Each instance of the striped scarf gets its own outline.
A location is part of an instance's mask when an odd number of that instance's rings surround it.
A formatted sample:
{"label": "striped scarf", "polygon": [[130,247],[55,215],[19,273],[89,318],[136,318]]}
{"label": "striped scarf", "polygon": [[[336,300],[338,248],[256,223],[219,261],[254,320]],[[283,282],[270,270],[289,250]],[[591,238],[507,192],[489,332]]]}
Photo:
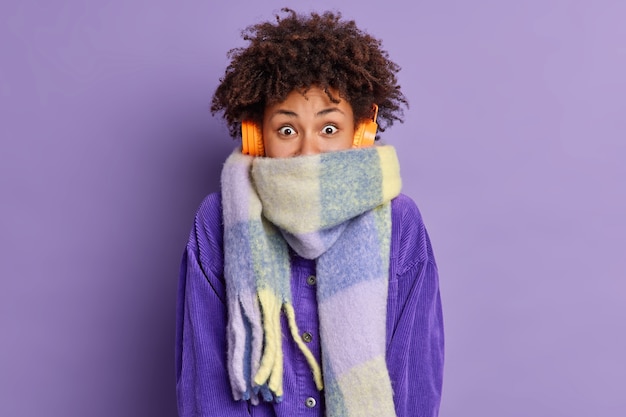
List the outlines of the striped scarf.
{"label": "striped scarf", "polygon": [[[395,417],[391,386],[385,359],[386,308],[391,227],[390,201],[399,194],[401,185],[398,160],[394,148],[390,146],[373,147],[289,158],[253,158],[236,151],[227,160],[222,171],[225,271],[229,319],[227,328],[229,376],[234,397],[257,404],[259,400],[280,402],[283,396],[283,356],[280,317],[281,311],[286,317],[290,334],[308,362],[317,388],[325,393],[328,417],[360,416]],[[316,259],[317,295],[323,370],[300,336],[291,297],[289,247],[306,259]]]}

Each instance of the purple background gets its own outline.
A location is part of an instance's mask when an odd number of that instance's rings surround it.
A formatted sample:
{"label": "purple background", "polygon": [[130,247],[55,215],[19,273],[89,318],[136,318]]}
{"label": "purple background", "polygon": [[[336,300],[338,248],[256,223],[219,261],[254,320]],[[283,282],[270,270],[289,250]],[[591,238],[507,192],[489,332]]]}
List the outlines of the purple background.
{"label": "purple background", "polygon": [[[441,417],[577,417],[626,415],[626,331],[626,191],[626,3],[621,0],[344,1],[317,1],[314,9],[337,8],[380,39],[401,67],[400,81],[411,104],[406,123],[392,128],[383,136],[399,150],[406,192],[418,202],[430,231],[440,269],[448,348]],[[302,1],[121,1],[1,1],[0,12],[0,416],[175,416],[173,347],[176,286],[179,261],[195,211],[203,196],[217,188],[221,163],[233,145],[222,122],[209,116],[209,99],[226,65],[226,50],[242,44],[238,32],[286,4],[308,12]]]}

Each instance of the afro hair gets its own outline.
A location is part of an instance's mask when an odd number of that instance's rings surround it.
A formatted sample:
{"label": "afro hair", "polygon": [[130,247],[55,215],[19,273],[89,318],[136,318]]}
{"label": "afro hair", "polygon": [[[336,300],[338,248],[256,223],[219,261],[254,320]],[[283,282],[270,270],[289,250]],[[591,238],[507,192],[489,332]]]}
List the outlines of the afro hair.
{"label": "afro hair", "polygon": [[240,136],[242,120],[251,120],[261,124],[265,107],[284,101],[289,93],[295,90],[304,93],[313,85],[325,90],[332,102],[340,100],[329,92],[329,88],[338,91],[340,97],[348,101],[352,107],[356,124],[372,116],[372,103],[378,104],[379,109],[378,118],[379,130],[383,131],[397,121],[402,122],[403,108],[409,105],[400,89],[396,75],[401,68],[389,59],[387,52],[381,48],[381,41],[360,30],[353,20],[343,21],[340,13],[326,12],[320,14],[300,15],[287,7],[281,10],[286,16],[276,15],[276,21],[259,23],[248,27],[242,33],[243,39],[249,43],[246,47],[231,49],[228,54],[230,61],[212,99],[211,110],[213,114],[222,112],[232,137]]}

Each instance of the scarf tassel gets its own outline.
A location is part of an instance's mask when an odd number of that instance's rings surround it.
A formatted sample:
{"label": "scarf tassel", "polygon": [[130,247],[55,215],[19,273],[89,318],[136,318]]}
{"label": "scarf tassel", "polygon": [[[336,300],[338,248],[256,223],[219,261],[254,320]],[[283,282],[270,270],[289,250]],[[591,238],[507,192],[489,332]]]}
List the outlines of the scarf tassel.
{"label": "scarf tassel", "polygon": [[257,405],[260,396],[266,402],[273,401],[279,403],[283,395],[283,364],[282,335],[280,321],[281,306],[286,318],[291,336],[305,357],[312,372],[315,384],[318,390],[323,390],[323,381],[321,369],[313,354],[303,341],[295,319],[295,311],[290,303],[283,303],[269,291],[260,291],[257,299],[247,300],[243,297],[230,306],[229,333],[232,337],[228,346],[230,373],[234,396],[238,399],[250,400]]}
{"label": "scarf tassel", "polygon": [[291,335],[305,357],[312,371],[315,385],[320,392],[323,388],[323,382],[321,369],[310,349],[305,344],[301,337],[299,329],[295,320],[295,312],[293,306],[286,302],[283,307],[288,323]]}
{"label": "scarf tassel", "polygon": [[280,402],[283,394],[283,362],[282,335],[280,321],[280,315],[281,307],[287,319],[290,334],[305,357],[311,369],[317,389],[322,390],[323,386],[321,369],[314,356],[302,339],[295,318],[295,311],[290,303],[280,301],[271,291],[261,290],[258,295],[263,318],[263,324],[265,343],[258,370],[255,374],[253,379],[254,385],[258,387],[267,386],[273,395],[269,399],[264,395],[264,400]]}

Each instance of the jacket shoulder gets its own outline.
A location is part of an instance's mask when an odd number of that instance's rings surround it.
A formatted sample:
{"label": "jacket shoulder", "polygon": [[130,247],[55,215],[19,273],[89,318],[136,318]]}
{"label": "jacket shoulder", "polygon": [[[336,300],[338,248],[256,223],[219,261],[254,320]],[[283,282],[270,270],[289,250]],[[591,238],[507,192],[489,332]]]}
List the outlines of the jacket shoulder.
{"label": "jacket shoulder", "polygon": [[430,262],[434,263],[434,257],[430,241],[422,216],[416,203],[408,196],[403,193],[391,201],[392,220],[391,258],[395,260],[398,273],[402,273],[416,264],[422,262]]}
{"label": "jacket shoulder", "polygon": [[194,226],[191,232],[188,245],[196,251],[200,264],[211,269],[218,276],[222,275],[223,263],[223,229],[221,194],[216,192],[208,195],[204,198],[196,213],[194,221]]}

